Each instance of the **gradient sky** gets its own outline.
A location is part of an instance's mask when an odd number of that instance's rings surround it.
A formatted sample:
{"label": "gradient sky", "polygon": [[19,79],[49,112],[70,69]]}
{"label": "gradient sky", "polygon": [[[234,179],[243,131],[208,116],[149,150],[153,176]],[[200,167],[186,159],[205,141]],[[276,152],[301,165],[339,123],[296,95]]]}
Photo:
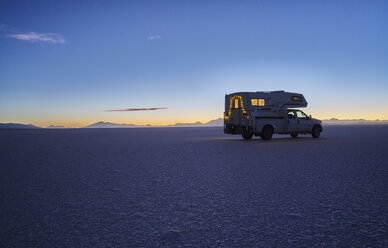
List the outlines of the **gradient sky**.
{"label": "gradient sky", "polygon": [[[141,124],[168,124],[179,122],[207,121],[223,116],[224,94],[239,91],[283,90],[303,93],[310,104],[305,112],[319,118],[342,118],[388,119],[388,1],[134,1],[36,1],[0,0],[0,122],[32,123],[39,126],[58,125],[77,127],[100,121]],[[167,107],[159,110],[127,112],[107,112],[104,110],[135,108],[154,108]]]}

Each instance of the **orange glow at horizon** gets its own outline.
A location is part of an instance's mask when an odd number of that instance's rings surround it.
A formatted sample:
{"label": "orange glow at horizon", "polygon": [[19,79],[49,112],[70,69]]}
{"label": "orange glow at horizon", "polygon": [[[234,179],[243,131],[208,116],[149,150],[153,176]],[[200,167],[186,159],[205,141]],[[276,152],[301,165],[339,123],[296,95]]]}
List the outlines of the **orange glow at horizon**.
{"label": "orange glow at horizon", "polygon": [[[74,128],[78,128],[87,126],[101,121],[119,124],[133,124],[139,126],[144,126],[148,125],[157,126],[166,126],[173,125],[177,123],[193,123],[198,122],[205,123],[222,117],[222,115],[208,115],[205,117],[200,118],[199,114],[193,117],[173,118],[128,118],[128,116],[124,117],[106,117],[102,118],[94,117],[85,118],[85,119],[79,117],[77,118],[48,118],[44,120],[40,120],[36,118],[9,120],[0,120],[1,123],[15,123],[32,124],[41,127],[46,127],[51,125],[56,126],[61,126]],[[322,112],[306,110],[307,109],[300,109],[308,115],[312,115],[313,118],[324,120],[335,118],[340,120],[351,119],[363,119],[373,121],[377,119],[382,120],[388,120],[388,115],[377,114],[363,115],[355,115],[352,113],[341,114],[337,112]]]}
{"label": "orange glow at horizon", "polygon": [[[32,113],[27,111],[13,112],[7,116],[0,116],[0,123],[14,123],[31,124],[42,127],[46,127],[51,125],[77,128],[87,126],[101,121],[119,124],[132,124],[142,126],[148,125],[157,126],[164,126],[173,125],[177,123],[192,123],[199,122],[204,123],[223,117],[224,108],[222,103],[217,102],[217,106],[210,107],[205,104],[200,104],[194,107],[184,106],[180,106],[170,107],[169,109],[152,112],[149,111],[141,112],[109,112],[89,110],[83,110],[76,113],[62,111],[42,112]],[[320,101],[310,102],[308,108],[301,108],[302,111],[316,119],[325,120],[334,118],[342,120],[345,119],[388,120],[388,111],[381,107],[372,109],[367,106],[363,108],[359,106],[356,108],[348,105],[338,106],[328,106]]]}
{"label": "orange glow at horizon", "polygon": [[210,117],[198,118],[152,118],[146,119],[132,118],[128,118],[128,116],[120,118],[88,118],[82,119],[78,118],[70,119],[70,118],[65,120],[61,118],[60,119],[34,120],[28,120],[22,121],[14,120],[0,121],[3,122],[10,122],[28,124],[32,124],[41,127],[46,127],[51,125],[56,126],[60,126],[76,128],[84,127],[98,122],[108,122],[118,124],[133,124],[139,126],[144,126],[148,125],[155,126],[166,126],[173,125],[177,123],[193,123],[197,122],[206,123],[210,121],[214,120],[218,118],[222,118],[222,115],[218,117],[216,115],[214,118]]}

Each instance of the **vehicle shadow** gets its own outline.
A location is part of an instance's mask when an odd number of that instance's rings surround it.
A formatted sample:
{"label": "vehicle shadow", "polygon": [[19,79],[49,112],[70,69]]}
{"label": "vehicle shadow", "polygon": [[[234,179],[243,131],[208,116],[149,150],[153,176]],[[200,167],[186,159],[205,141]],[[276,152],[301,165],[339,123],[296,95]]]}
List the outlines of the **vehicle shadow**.
{"label": "vehicle shadow", "polygon": [[219,139],[228,142],[233,142],[252,143],[296,143],[317,142],[327,140],[327,138],[320,138],[316,139],[311,137],[305,136],[307,137],[290,138],[292,137],[274,137],[270,140],[263,140],[259,137],[254,137],[250,140],[244,140],[243,138],[237,139],[239,138],[229,138]]}

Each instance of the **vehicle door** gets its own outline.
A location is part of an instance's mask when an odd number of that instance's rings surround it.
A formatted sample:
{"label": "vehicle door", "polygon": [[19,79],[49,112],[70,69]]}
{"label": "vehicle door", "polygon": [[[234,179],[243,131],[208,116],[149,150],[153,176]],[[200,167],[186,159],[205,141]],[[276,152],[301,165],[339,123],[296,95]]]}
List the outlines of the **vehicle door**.
{"label": "vehicle door", "polygon": [[290,133],[294,132],[298,132],[298,120],[296,114],[294,110],[287,110],[287,131]]}
{"label": "vehicle door", "polygon": [[296,112],[297,119],[298,125],[298,132],[302,132],[302,133],[306,132],[310,132],[312,127],[311,126],[311,122],[309,117],[303,112],[299,110],[294,111]]}
{"label": "vehicle door", "polygon": [[238,98],[234,98],[232,102],[231,115],[231,121],[232,125],[236,126],[240,126],[241,112],[241,103],[239,99]]}

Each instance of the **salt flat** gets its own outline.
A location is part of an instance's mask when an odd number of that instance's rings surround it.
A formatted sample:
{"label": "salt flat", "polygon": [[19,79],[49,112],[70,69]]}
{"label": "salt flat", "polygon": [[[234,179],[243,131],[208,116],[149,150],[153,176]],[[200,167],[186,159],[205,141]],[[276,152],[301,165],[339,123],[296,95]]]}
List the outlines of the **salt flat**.
{"label": "salt flat", "polygon": [[287,136],[278,136],[267,142],[257,138],[246,142],[239,136],[224,135],[221,128],[139,128],[117,129],[0,130],[0,247],[239,247],[388,247],[388,126],[326,126],[320,139],[313,139],[308,135],[294,140]]}

